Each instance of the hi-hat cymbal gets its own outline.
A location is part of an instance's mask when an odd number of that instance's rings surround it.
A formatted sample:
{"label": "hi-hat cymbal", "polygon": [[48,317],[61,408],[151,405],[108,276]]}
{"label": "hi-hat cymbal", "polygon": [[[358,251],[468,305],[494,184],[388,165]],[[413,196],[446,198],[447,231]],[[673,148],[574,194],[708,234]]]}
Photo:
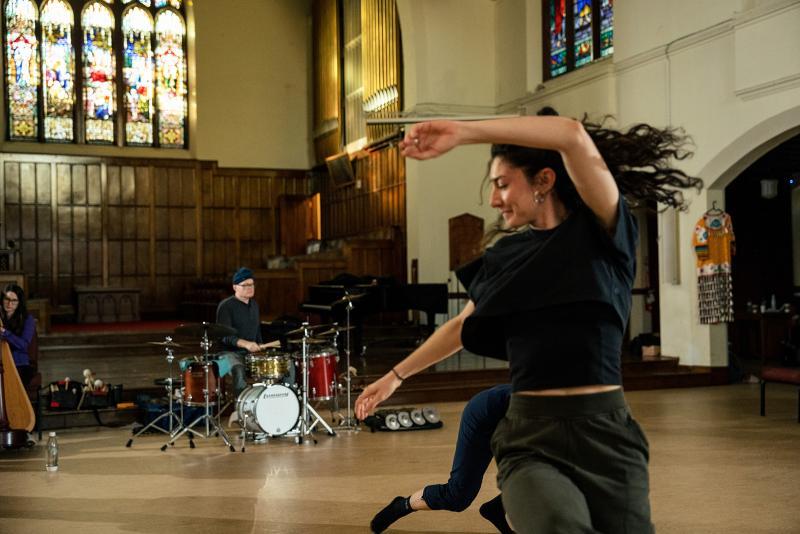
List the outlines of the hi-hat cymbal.
{"label": "hi-hat cymbal", "polygon": [[327,336],[335,334],[338,332],[343,332],[356,329],[354,325],[349,327],[334,327],[328,330],[321,332],[315,334],[315,336]]}
{"label": "hi-hat cymbal", "polygon": [[170,340],[171,341],[153,342],[146,342],[149,344],[167,347],[182,347],[182,345],[174,342]]}
{"label": "hi-hat cymbal", "polygon": [[333,326],[332,324],[323,324],[319,325],[310,325],[292,330],[286,333],[285,335],[289,336],[297,334],[303,334],[305,330],[311,331],[324,328],[329,328]]}
{"label": "hi-hat cymbal", "polygon": [[[325,344],[330,342],[322,339],[312,338],[306,338],[306,342],[309,344]],[[303,344],[304,338],[299,338],[297,339],[290,339],[286,341],[291,344]]]}
{"label": "hi-hat cymbal", "polygon": [[210,338],[220,338],[229,335],[236,335],[236,330],[230,327],[215,323],[204,322],[200,323],[179,325],[174,331],[176,335],[180,335],[200,337],[206,335]]}

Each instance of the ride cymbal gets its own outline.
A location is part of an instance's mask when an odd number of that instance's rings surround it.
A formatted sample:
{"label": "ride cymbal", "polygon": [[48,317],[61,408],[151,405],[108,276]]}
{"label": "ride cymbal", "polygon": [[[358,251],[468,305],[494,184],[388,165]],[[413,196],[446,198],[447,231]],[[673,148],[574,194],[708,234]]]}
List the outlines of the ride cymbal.
{"label": "ride cymbal", "polygon": [[307,330],[311,331],[323,328],[330,328],[334,325],[330,324],[320,324],[322,325],[317,325],[301,327],[287,332],[285,335],[289,336],[299,334],[303,334]]}
{"label": "ride cymbal", "polygon": [[[322,339],[312,338],[307,338],[306,340],[308,344],[325,344],[330,342]],[[296,339],[291,339],[287,340],[288,343],[293,344],[302,344],[304,339],[305,338],[300,338]]]}
{"label": "ride cymbal", "polygon": [[175,347],[179,348],[184,346],[182,345],[174,342],[170,340],[171,341],[151,342],[147,342],[148,344],[161,346],[168,347]]}
{"label": "ride cymbal", "polygon": [[205,322],[200,323],[179,325],[174,331],[176,335],[182,335],[196,337],[203,337],[204,335],[210,338],[219,338],[230,335],[236,335],[236,330],[230,327],[221,324]]}
{"label": "ride cymbal", "polygon": [[348,327],[335,327],[328,330],[321,332],[313,334],[318,337],[322,336],[326,336],[333,335],[339,332],[343,332],[356,329],[352,326]]}

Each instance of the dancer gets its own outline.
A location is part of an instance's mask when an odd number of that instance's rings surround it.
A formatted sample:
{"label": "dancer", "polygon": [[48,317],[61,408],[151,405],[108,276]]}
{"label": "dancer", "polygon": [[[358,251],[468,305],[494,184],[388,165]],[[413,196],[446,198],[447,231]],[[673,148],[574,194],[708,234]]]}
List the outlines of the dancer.
{"label": "dancer", "polygon": [[687,139],[678,131],[637,124],[624,133],[590,122],[555,116],[536,116],[472,122],[436,121],[412,125],[400,145],[404,156],[422,160],[437,157],[460,145],[491,142],[491,205],[501,213],[505,226],[521,230],[501,239],[481,257],[457,272],[471,299],[460,314],[440,327],[425,343],[383,377],[366,387],[356,402],[356,414],[360,419],[389,397],[407,377],[443,359],[462,347],[481,355],[505,354],[510,364],[512,392],[509,410],[492,437],[492,449],[498,464],[498,482],[512,527],[519,533],[651,532],[648,471],[648,441],[630,414],[621,389],[620,348],[629,315],[638,229],[624,197],[680,208],[685,202],[678,188],[701,187],[702,181],[670,166],[672,160],[689,156],[683,147]]}
{"label": "dancer", "polygon": [[[476,394],[466,405],[462,414],[449,481],[445,484],[429,485],[415,492],[408,497],[398,496],[375,516],[370,524],[372,532],[381,533],[397,520],[415,511],[422,510],[447,510],[457,512],[465,510],[472,503],[479,492],[484,474],[492,458],[490,439],[499,421],[505,414],[508,406],[511,389],[510,385],[499,385]],[[505,519],[505,513],[499,495],[480,506],[480,514],[494,525],[501,534],[513,534]]]}

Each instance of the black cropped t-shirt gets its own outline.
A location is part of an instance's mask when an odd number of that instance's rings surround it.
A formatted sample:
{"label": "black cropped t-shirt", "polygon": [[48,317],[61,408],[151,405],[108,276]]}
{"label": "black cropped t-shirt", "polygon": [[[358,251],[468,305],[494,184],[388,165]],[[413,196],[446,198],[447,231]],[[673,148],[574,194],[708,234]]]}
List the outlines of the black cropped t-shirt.
{"label": "black cropped t-shirt", "polygon": [[475,305],[475,310],[465,321],[462,330],[462,346],[474,353],[509,360],[513,392],[599,384],[621,384],[620,348],[630,312],[631,292],[635,271],[635,252],[638,233],[636,221],[621,197],[618,209],[618,221],[613,233],[607,232],[588,208],[579,206],[561,225],[549,230],[527,229],[502,238],[479,258],[459,269],[456,273]]}

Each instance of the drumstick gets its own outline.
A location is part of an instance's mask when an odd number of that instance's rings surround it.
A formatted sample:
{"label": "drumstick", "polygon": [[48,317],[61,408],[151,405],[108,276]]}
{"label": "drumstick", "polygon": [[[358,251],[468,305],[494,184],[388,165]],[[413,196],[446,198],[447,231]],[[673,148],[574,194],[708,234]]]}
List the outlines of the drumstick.
{"label": "drumstick", "polygon": [[259,350],[263,350],[269,348],[281,347],[280,346],[280,342],[279,340],[275,340],[267,343],[261,344],[259,346]]}

